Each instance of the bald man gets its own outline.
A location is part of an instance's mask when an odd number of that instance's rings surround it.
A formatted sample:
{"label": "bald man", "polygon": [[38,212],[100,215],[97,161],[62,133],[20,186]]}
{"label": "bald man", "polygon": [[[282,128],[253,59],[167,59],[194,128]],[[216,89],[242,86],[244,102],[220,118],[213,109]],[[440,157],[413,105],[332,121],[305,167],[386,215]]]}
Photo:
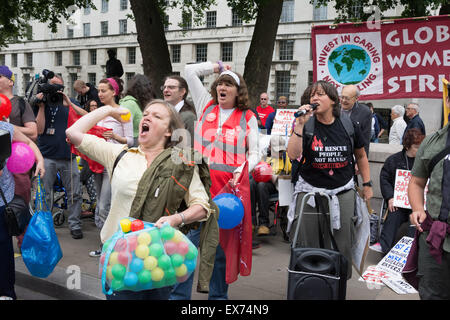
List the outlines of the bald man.
{"label": "bald man", "polygon": [[359,89],[354,85],[349,85],[343,87],[340,98],[341,106],[341,116],[349,117],[354,123],[360,127],[364,141],[364,148],[368,157],[369,151],[370,140],[371,134],[371,128],[372,114],[368,106],[362,103],[359,103],[358,101],[360,94]]}

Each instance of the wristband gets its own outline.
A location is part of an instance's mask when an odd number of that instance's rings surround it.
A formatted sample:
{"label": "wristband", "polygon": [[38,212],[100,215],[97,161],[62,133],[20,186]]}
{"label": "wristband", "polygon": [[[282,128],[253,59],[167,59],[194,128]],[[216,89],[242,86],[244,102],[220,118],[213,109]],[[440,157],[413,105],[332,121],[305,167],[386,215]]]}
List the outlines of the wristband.
{"label": "wristband", "polygon": [[222,61],[221,60],[217,61],[217,62],[219,66],[219,74],[223,72],[224,70],[224,66]]}
{"label": "wristband", "polygon": [[300,134],[294,131],[296,130],[293,130],[293,132],[293,133],[299,137],[302,138],[304,137]]}
{"label": "wristband", "polygon": [[178,227],[180,228],[184,226],[185,224],[185,218],[183,213],[177,213],[181,216],[182,222]]}

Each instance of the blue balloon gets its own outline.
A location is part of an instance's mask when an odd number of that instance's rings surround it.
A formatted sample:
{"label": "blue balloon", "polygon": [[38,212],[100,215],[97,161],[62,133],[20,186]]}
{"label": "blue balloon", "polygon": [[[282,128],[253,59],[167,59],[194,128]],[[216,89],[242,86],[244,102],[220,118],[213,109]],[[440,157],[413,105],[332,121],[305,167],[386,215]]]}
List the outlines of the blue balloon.
{"label": "blue balloon", "polygon": [[216,196],[213,200],[219,208],[219,215],[218,224],[221,229],[231,229],[237,226],[242,220],[244,216],[244,208],[242,203],[240,199],[236,196],[232,194],[228,193],[223,193]]}

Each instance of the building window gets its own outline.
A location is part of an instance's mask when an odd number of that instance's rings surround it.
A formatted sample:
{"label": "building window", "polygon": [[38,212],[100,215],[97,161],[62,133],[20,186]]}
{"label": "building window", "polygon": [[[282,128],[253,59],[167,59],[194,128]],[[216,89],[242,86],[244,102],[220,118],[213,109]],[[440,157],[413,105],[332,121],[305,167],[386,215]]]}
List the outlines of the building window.
{"label": "building window", "polygon": [[125,19],[121,20],[119,20],[119,34],[126,34],[127,32],[127,20]]}
{"label": "building window", "polygon": [[168,31],[169,29],[169,15],[166,14],[165,16],[164,31]]}
{"label": "building window", "polygon": [[101,36],[107,36],[108,34],[108,21],[101,21]]}
{"label": "building window", "polygon": [[90,37],[90,23],[84,23],[83,26],[83,36],[86,37]]}
{"label": "building window", "polygon": [[215,28],[217,23],[217,12],[215,11],[210,11],[206,13],[206,27],[209,28]]}
{"label": "building window", "polygon": [[89,15],[91,11],[91,8],[89,4],[88,6],[84,8],[84,15]]}
{"label": "building window", "polygon": [[308,86],[313,84],[313,71],[308,71]]}
{"label": "building window", "polygon": [[315,0],[313,2],[313,21],[327,20],[327,7],[326,5],[324,6],[317,7],[317,1]]}
{"label": "building window", "polygon": [[78,77],[76,73],[70,73],[70,86],[69,84],[70,92],[70,96],[75,97],[76,97],[78,93],[76,92],[75,91],[73,87],[74,82],[78,79]]}
{"label": "building window", "polygon": [[221,60],[225,62],[229,62],[233,60],[233,43],[231,42],[224,42],[226,43],[221,43]]}
{"label": "building window", "polygon": [[281,96],[286,96],[287,100],[288,101],[289,101],[290,89],[290,71],[276,71],[276,93],[277,99]]}
{"label": "building window", "polygon": [[363,14],[363,7],[361,4],[357,3],[358,4],[353,4],[350,9],[349,17],[351,18],[360,19]]}
{"label": "building window", "polygon": [[1,54],[0,57],[0,65],[5,65],[6,63],[6,58],[4,54]]}
{"label": "building window", "polygon": [[89,50],[89,64],[92,65],[96,65],[97,63],[97,50],[95,49],[91,49],[93,50]]}
{"label": "building window", "polygon": [[25,54],[26,62],[26,66],[31,67],[33,66],[33,53],[27,53]]}
{"label": "building window", "polygon": [[179,45],[171,45],[171,53],[172,63],[179,63],[181,60],[181,46]]}
{"label": "building window", "polygon": [[62,51],[56,51],[55,54],[55,65],[57,66],[61,66],[63,65],[62,56]]}
{"label": "building window", "polygon": [[90,84],[95,85],[96,83],[96,73],[88,73],[88,81]]}
{"label": "building window", "polygon": [[293,56],[294,40],[282,40],[280,41],[279,42],[280,46],[279,50],[280,56],[280,60],[293,60]]}
{"label": "building window", "polygon": [[23,88],[22,92],[26,92],[26,89],[31,80],[30,74],[23,74],[23,81],[22,86],[23,84]]}
{"label": "building window", "polygon": [[73,65],[79,66],[80,64],[81,66],[80,59],[80,50],[75,50],[73,51],[72,52],[72,59]]}
{"label": "building window", "polygon": [[232,11],[232,26],[242,26],[243,22],[242,23],[242,18],[240,18],[237,12],[233,10]]}
{"label": "building window", "polygon": [[190,12],[183,12],[182,15],[182,21],[183,27],[182,25],[183,30],[188,30],[192,28],[192,13]]}
{"label": "building window", "polygon": [[33,30],[31,25],[27,25],[29,26],[26,26],[26,39],[28,40],[32,40],[33,38]]}
{"label": "building window", "polygon": [[206,62],[207,60],[207,44],[196,44],[196,61],[199,62]]}
{"label": "building window", "polygon": [[120,10],[123,11],[128,9],[128,0],[120,0]]}
{"label": "building window", "polygon": [[282,11],[280,19],[280,22],[284,23],[289,22],[293,22],[294,20],[294,5],[295,1],[293,0],[284,0],[283,3]]}
{"label": "building window", "polygon": [[71,27],[68,26],[67,29],[67,38],[73,38],[74,36],[74,31],[73,27],[69,26]]}
{"label": "building window", "polygon": [[18,57],[17,53],[13,53],[12,55],[11,53],[11,57],[12,63],[11,61],[12,67],[17,67],[18,65]]}
{"label": "building window", "polygon": [[104,13],[108,12],[108,0],[102,0],[101,3],[101,12]]}
{"label": "building window", "polygon": [[136,74],[132,72],[128,72],[124,75],[126,75],[126,79],[127,83],[128,85],[128,83],[135,75]]}
{"label": "building window", "polygon": [[127,56],[128,64],[135,64],[136,62],[136,47],[130,47],[128,48],[127,49]]}

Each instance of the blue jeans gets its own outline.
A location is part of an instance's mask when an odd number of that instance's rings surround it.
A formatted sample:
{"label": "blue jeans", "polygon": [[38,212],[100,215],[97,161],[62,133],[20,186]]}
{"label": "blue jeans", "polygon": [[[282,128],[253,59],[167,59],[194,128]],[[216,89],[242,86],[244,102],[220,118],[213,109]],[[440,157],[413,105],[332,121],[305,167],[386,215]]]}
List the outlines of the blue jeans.
{"label": "blue jeans", "polygon": [[[226,264],[226,256],[219,243],[217,248],[213,272],[210,282],[208,298],[210,300],[228,300],[228,285],[225,280]],[[194,276],[194,272],[185,282],[175,285],[170,295],[170,300],[190,300],[191,298],[192,288]],[[189,231],[187,235],[194,245],[199,246],[201,228]]]}
{"label": "blue jeans", "polygon": [[[191,300],[192,287],[193,283],[194,277],[195,272],[193,272],[186,281],[181,283],[177,283],[173,288],[172,293],[171,291],[169,300]],[[200,237],[201,228],[199,228],[194,230],[190,230],[186,235],[189,240],[198,248],[199,247]]]}

